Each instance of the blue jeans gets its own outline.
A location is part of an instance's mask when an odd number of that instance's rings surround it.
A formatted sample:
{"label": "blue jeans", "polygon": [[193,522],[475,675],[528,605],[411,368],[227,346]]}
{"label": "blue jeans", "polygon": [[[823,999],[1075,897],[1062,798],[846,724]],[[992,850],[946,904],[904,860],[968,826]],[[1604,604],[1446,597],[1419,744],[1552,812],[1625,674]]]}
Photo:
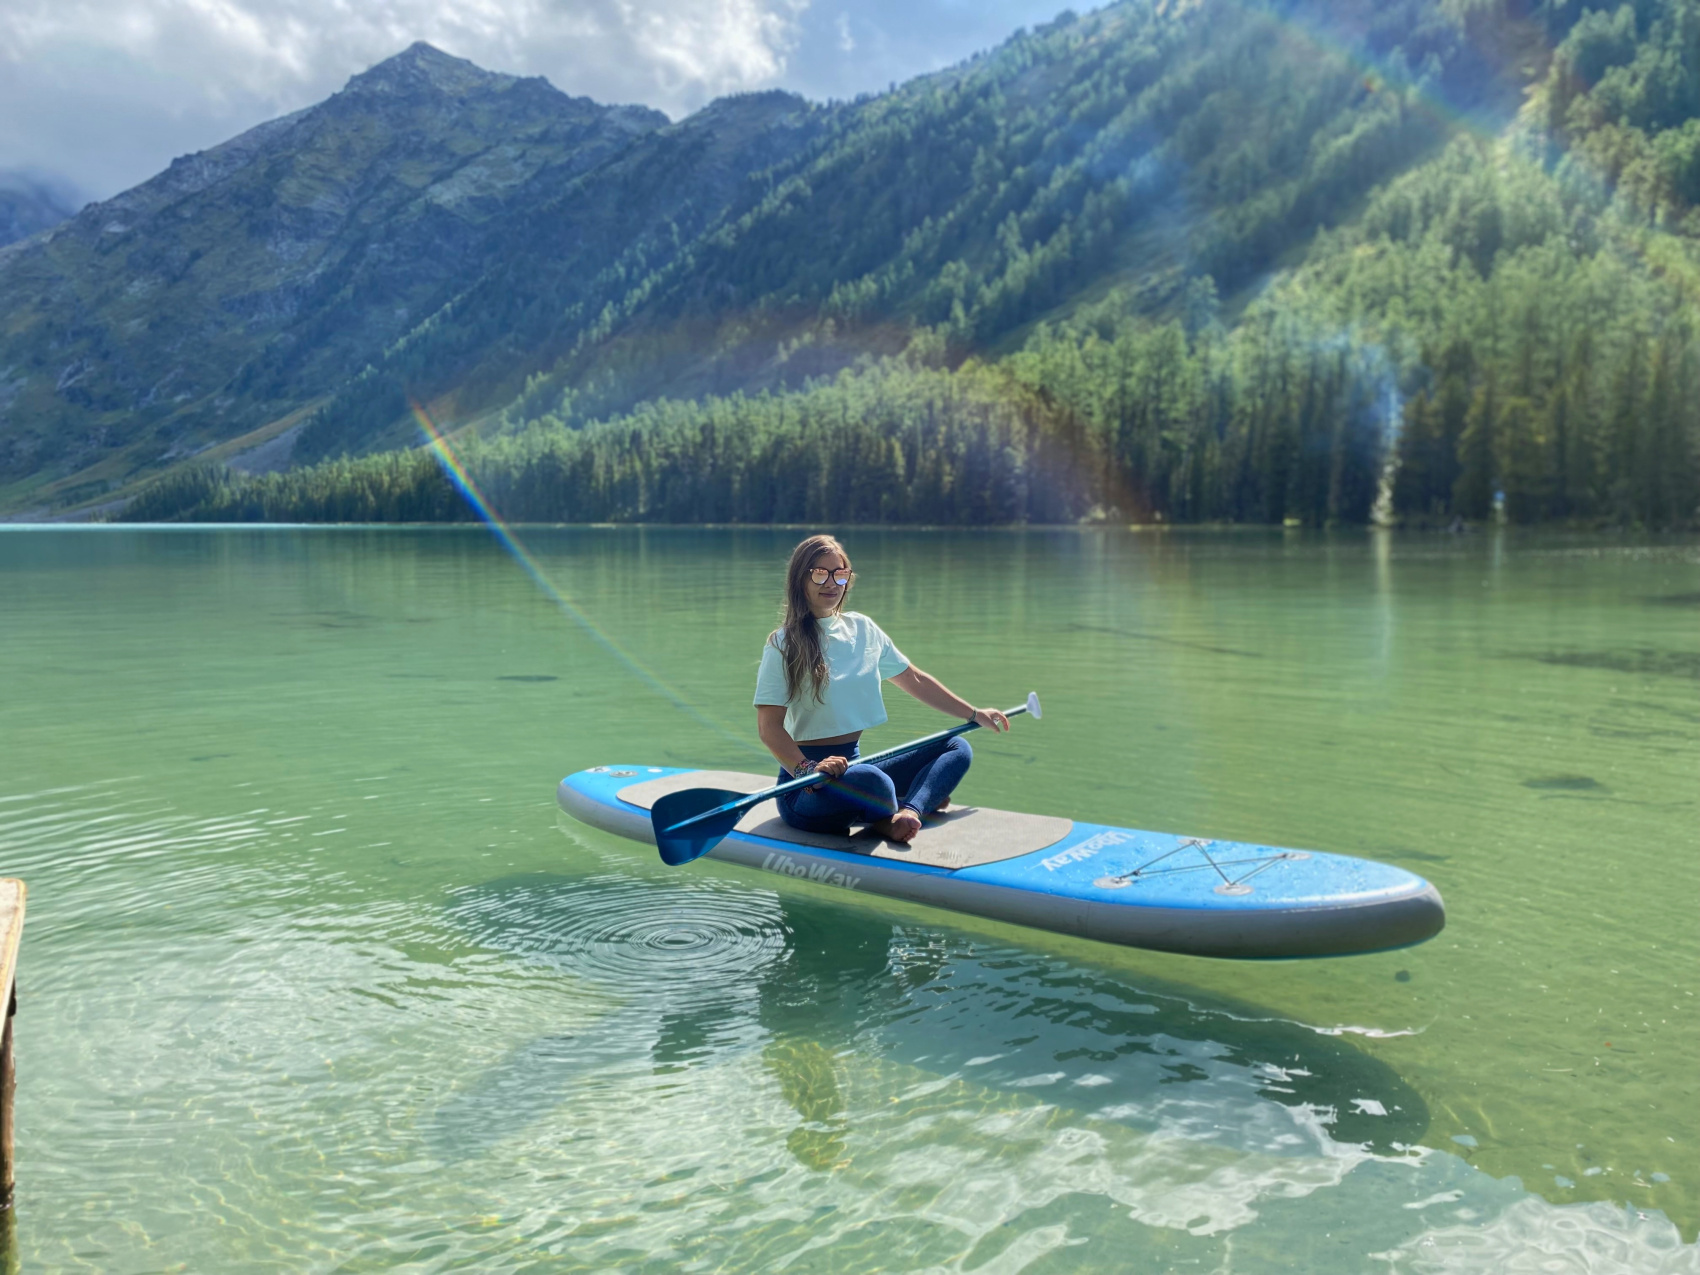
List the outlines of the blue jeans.
{"label": "blue jeans", "polygon": [[[889,760],[872,764],[858,763],[859,745],[799,746],[807,758],[819,761],[831,756],[845,756],[852,763],[843,775],[815,789],[803,788],[778,796],[777,804],[784,823],[807,832],[846,834],[853,824],[867,824],[892,817],[902,806],[920,814],[934,812],[951,794],[967,772],[972,760],[972,748],[961,735],[945,741]],[[777,780],[782,783],[793,777],[782,769]]]}

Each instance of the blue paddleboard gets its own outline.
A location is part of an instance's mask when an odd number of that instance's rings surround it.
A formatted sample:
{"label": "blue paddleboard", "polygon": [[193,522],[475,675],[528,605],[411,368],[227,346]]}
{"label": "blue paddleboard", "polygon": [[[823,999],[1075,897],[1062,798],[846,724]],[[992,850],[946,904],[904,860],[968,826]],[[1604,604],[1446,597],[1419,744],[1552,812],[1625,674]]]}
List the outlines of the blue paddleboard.
{"label": "blue paddleboard", "polygon": [[[1444,927],[1444,905],[1434,885],[1402,868],[1347,856],[1181,836],[973,807],[957,807],[930,819],[909,848],[865,832],[845,837],[800,832],[783,824],[772,801],[758,804],[711,852],[714,859],[834,886],[1127,946],[1215,957],[1264,958],[1332,956],[1397,948],[1425,941]],[[594,767],[565,777],[556,796],[561,810],[586,824],[653,846],[649,806],[668,793],[698,786],[754,793],[774,784],[770,775],[627,765]]]}

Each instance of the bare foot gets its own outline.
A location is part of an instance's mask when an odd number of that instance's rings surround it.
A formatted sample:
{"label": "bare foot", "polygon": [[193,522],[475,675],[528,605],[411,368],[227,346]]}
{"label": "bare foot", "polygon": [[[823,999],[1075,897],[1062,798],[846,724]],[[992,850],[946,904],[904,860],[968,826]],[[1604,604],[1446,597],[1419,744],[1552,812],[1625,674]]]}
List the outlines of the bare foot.
{"label": "bare foot", "polygon": [[870,825],[880,836],[908,845],[922,828],[920,817],[905,806],[889,819],[879,821]]}

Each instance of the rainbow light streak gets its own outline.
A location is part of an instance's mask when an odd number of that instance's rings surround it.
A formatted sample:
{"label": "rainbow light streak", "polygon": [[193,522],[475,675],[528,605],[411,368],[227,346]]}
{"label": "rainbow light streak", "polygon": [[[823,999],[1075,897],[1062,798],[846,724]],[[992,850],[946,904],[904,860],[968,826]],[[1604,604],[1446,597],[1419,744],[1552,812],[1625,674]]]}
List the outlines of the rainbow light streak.
{"label": "rainbow light streak", "polygon": [[536,585],[557,607],[649,688],[691,718],[748,751],[766,753],[745,736],[738,733],[724,723],[701,712],[634,656],[621,647],[577,606],[567,594],[550,579],[534,555],[484,496],[450,441],[423,406],[410,398],[410,408],[427,440],[427,446],[453,484],[500,543],[507,550]]}

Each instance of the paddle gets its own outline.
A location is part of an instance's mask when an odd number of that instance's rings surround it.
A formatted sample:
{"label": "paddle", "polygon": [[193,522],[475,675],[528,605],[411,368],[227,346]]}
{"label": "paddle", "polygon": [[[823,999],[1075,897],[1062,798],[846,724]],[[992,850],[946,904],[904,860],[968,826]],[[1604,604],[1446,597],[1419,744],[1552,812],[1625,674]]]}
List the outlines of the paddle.
{"label": "paddle", "polygon": [[[743,813],[761,802],[787,792],[823,782],[823,776],[810,773],[753,794],[710,788],[689,789],[662,796],[651,808],[653,834],[664,863],[675,866],[687,863],[708,852],[734,828]],[[968,722],[859,759],[859,764],[888,760],[978,728],[978,722]],[[1030,692],[1024,705],[1005,711],[1006,718],[1026,713],[1039,720],[1042,716],[1038,694]]]}

